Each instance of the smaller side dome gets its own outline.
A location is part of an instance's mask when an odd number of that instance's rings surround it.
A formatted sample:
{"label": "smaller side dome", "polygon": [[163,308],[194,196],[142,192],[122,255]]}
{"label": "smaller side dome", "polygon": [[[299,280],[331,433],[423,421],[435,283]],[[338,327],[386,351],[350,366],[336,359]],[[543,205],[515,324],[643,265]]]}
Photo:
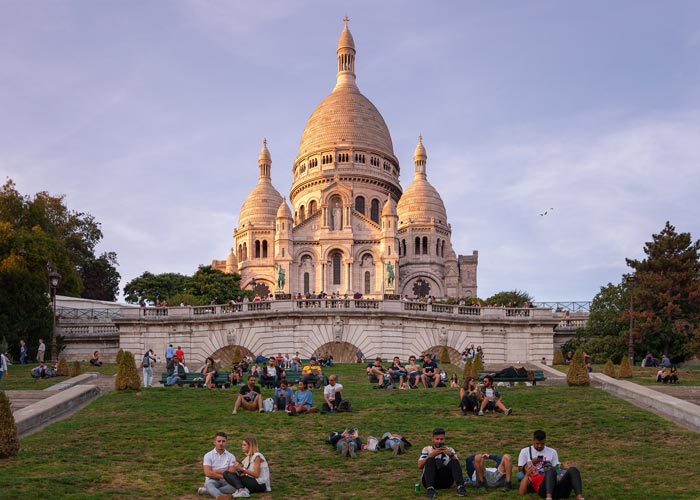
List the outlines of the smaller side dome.
{"label": "smaller side dome", "polygon": [[233,248],[231,248],[226,260],[226,263],[225,272],[230,274],[236,272],[237,268],[237,259],[235,254]]}
{"label": "smaller side dome", "polygon": [[276,217],[279,219],[282,218],[291,219],[293,218],[291,210],[288,205],[286,201],[286,197],[283,197],[282,203],[280,205],[278,209]]}
{"label": "smaller side dome", "polygon": [[381,215],[382,217],[387,216],[395,216],[396,214],[395,206],[391,197],[390,196],[384,204]]}
{"label": "smaller side dome", "polygon": [[266,138],[264,138],[263,143],[263,145],[260,152],[258,160],[260,162],[266,162],[271,163],[271,156],[270,152],[267,147],[267,142]]}

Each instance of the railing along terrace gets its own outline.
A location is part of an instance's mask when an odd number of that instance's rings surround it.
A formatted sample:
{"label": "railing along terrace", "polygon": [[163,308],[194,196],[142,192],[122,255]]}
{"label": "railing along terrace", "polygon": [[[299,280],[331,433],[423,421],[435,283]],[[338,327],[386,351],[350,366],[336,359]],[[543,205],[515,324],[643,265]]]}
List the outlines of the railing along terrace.
{"label": "railing along terrace", "polygon": [[120,317],[121,309],[117,308],[87,309],[61,307],[57,307],[56,311],[58,318],[66,320],[109,320]]}
{"label": "railing along terrace", "polygon": [[[558,317],[563,313],[554,313],[550,308],[519,308],[470,306],[451,304],[428,304],[427,302],[391,300],[329,298],[323,299],[266,300],[258,302],[249,302],[202,306],[124,308],[121,318],[164,319],[180,319],[276,312],[283,313],[321,310],[380,310],[390,314],[400,313],[421,314],[461,317],[504,318],[511,319],[539,317],[544,318]],[[570,317],[568,321],[572,322],[587,319]]]}
{"label": "railing along terrace", "polygon": [[570,302],[533,302],[534,307],[551,309],[556,312],[564,312],[568,311],[571,313],[576,313],[581,312],[586,313],[590,312],[591,301],[572,301]]}
{"label": "railing along terrace", "polygon": [[561,320],[557,326],[558,329],[574,329],[585,328],[587,325],[587,319],[579,318],[573,318]]}

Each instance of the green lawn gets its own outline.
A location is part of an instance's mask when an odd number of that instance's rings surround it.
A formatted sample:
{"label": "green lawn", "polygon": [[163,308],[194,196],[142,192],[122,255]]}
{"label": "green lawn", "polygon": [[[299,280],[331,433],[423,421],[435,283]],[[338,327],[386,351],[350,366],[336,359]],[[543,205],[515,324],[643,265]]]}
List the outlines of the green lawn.
{"label": "green lawn", "polygon": [[[628,380],[641,385],[664,385],[656,382],[656,376],[659,368],[653,367],[644,367],[636,366],[632,368],[633,374],[633,378]],[[700,385],[700,368],[681,368],[678,368],[679,381],[681,385],[690,386],[695,386]],[[593,365],[593,373],[603,373],[604,365]],[[562,365],[555,365],[554,368],[565,373],[568,371],[568,366]]]}
{"label": "green lawn", "polygon": [[[49,426],[21,441],[21,454],[10,460],[0,461],[0,498],[103,499],[197,499],[196,488],[203,483],[201,456],[212,448],[213,434],[221,429],[229,434],[229,450],[238,454],[241,437],[256,436],[271,464],[273,493],[254,496],[263,499],[424,499],[424,488],[418,494],[412,490],[421,477],[416,466],[421,447],[429,443],[431,430],[438,425],[447,429],[447,440],[463,457],[474,452],[511,453],[517,458],[520,448],[530,443],[533,430],[541,428],[548,432],[548,444],[557,449],[564,464],[576,464],[582,470],[586,500],[640,499],[649,497],[669,499],[696,499],[700,490],[700,477],[693,466],[670,466],[681,450],[700,450],[700,436],[596,389],[543,386],[504,388],[505,402],[514,408],[513,416],[462,417],[457,408],[457,389],[390,391],[370,389],[362,366],[346,365],[335,368],[346,388],[343,394],[353,402],[353,413],[289,417],[283,413],[260,414],[242,411],[236,416],[230,415],[235,391],[185,388],[157,388],[136,392],[113,392],[101,397],[69,419]],[[344,459],[323,441],[329,431],[346,426],[359,427],[363,438],[389,431],[403,433],[414,445],[406,455],[394,457],[388,452],[360,452],[357,459]],[[470,496],[489,498],[517,497],[515,490],[505,496],[499,489],[480,496],[470,487]],[[456,498],[454,488],[450,492],[438,491],[438,498]],[[315,390],[314,399],[318,404],[321,391]]]}
{"label": "green lawn", "polygon": [[[36,379],[31,377],[31,370],[39,364],[34,363],[33,364],[17,365],[12,365],[8,366],[8,374],[3,376],[2,380],[0,380],[0,390],[42,390],[55,384],[65,380],[69,377],[54,377],[46,379]],[[81,362],[81,373],[90,372],[97,372],[103,374],[112,375],[116,373],[116,364],[106,364],[100,367],[91,366],[89,362]]]}

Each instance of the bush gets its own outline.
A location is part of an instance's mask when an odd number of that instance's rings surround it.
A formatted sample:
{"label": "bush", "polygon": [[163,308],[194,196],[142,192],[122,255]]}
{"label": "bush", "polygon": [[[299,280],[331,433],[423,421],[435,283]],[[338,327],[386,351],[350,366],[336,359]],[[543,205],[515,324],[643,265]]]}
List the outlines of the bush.
{"label": "bush", "polygon": [[572,361],[569,366],[569,369],[567,373],[567,384],[570,386],[590,386],[590,377],[584,361],[583,351],[577,350],[574,355]]}
{"label": "bush", "polygon": [[121,361],[118,365],[117,373],[115,381],[115,390],[124,390],[128,389],[137,390],[140,388],[141,383],[136,366],[135,359],[132,353],[128,351],[120,351],[121,355],[120,357]]}
{"label": "bush", "polygon": [[445,364],[449,364],[451,361],[448,349],[445,345],[443,347],[440,354],[440,363]]}
{"label": "bush", "polygon": [[616,371],[615,366],[612,360],[609,359],[606,363],[603,369],[603,373],[608,376],[614,378],[616,377]]}
{"label": "bush", "polygon": [[118,365],[122,362],[122,358],[124,354],[124,353],[123,349],[119,349],[118,353],[117,354],[116,361]]}
{"label": "bush", "polygon": [[60,376],[68,376],[69,374],[69,369],[68,364],[65,358],[63,356],[59,358],[57,369],[57,375]]}
{"label": "bush", "polygon": [[462,376],[463,381],[467,377],[471,375],[473,361],[471,359],[467,358],[464,364]]}
{"label": "bush", "polygon": [[80,363],[77,361],[75,361],[70,365],[69,370],[69,375],[70,377],[74,377],[80,375],[81,371]]}
{"label": "bush", "polygon": [[620,363],[618,373],[618,378],[633,378],[633,373],[629,361],[628,357],[623,357]]}
{"label": "bush", "polygon": [[20,443],[14,418],[11,411],[9,400],[4,391],[0,391],[0,459],[9,458],[18,454],[20,447]]}
{"label": "bush", "polygon": [[242,359],[242,355],[240,347],[237,346],[234,351],[233,355],[232,364],[236,364],[240,363]]}
{"label": "bush", "polygon": [[554,351],[552,364],[555,365],[563,365],[565,364],[564,360],[564,356],[562,350],[558,349]]}
{"label": "bush", "polygon": [[471,375],[472,376],[476,378],[478,377],[478,372],[484,370],[484,365],[481,356],[476,355],[472,364]]}

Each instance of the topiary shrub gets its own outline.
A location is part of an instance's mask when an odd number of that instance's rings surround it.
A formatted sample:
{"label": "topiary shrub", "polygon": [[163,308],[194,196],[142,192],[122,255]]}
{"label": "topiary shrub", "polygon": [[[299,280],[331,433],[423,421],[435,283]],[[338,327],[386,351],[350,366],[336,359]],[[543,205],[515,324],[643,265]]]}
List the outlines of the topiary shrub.
{"label": "topiary shrub", "polygon": [[555,365],[564,365],[565,363],[564,357],[563,353],[561,349],[558,349],[554,351],[552,364]]}
{"label": "topiary shrub", "polygon": [[115,381],[115,390],[125,390],[129,389],[136,390],[140,389],[141,383],[136,366],[135,359],[132,353],[128,351],[123,351],[118,365],[117,374]]}
{"label": "topiary shrub", "polygon": [[69,369],[68,364],[65,358],[66,357],[60,357],[58,362],[57,371],[57,375],[60,376],[68,376],[69,374]]}
{"label": "topiary shrub", "polygon": [[240,363],[242,359],[242,355],[240,347],[237,346],[234,351],[233,356],[232,363],[236,364]]}
{"label": "topiary shrub", "polygon": [[448,349],[445,345],[443,347],[440,354],[440,363],[443,364],[449,364],[451,361]]}
{"label": "topiary shrub", "polygon": [[462,372],[462,377],[463,381],[467,377],[471,375],[473,361],[469,358],[467,358],[464,364],[463,373]]}
{"label": "topiary shrub", "polygon": [[616,377],[616,371],[615,366],[612,360],[608,359],[603,369],[603,373],[608,376],[614,378]]}
{"label": "topiary shrub", "polygon": [[579,350],[577,350],[574,355],[567,374],[567,384],[570,386],[590,386],[590,377],[584,361],[583,353]]}
{"label": "topiary shrub", "polygon": [[478,377],[478,372],[484,370],[484,366],[483,361],[481,357],[477,355],[474,359],[470,375],[476,378]]}
{"label": "topiary shrub", "polygon": [[117,354],[116,361],[118,365],[120,364],[125,351],[123,349],[119,349],[118,353]]}
{"label": "topiary shrub", "polygon": [[69,371],[69,375],[70,377],[74,377],[80,375],[81,371],[80,363],[77,360],[70,364]]}
{"label": "topiary shrub", "polygon": [[633,374],[632,369],[630,365],[628,357],[623,357],[620,363],[618,371],[618,378],[632,378]]}
{"label": "topiary shrub", "polygon": [[10,458],[8,457],[16,456],[20,448],[20,443],[14,418],[11,411],[9,400],[4,391],[0,391],[0,459]]}

